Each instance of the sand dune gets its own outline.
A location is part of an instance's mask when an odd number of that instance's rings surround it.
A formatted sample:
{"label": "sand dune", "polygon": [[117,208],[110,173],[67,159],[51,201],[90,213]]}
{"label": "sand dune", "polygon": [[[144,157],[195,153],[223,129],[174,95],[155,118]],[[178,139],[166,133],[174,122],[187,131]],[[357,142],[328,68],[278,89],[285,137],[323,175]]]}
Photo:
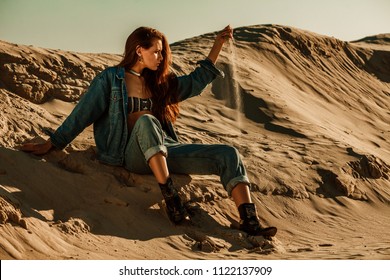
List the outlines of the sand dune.
{"label": "sand dune", "polygon": [[[216,176],[174,175],[175,182],[193,214],[193,225],[173,226],[164,214],[161,195],[153,176],[133,175],[122,168],[102,165],[96,160],[92,128],[88,128],[63,151],[54,151],[43,157],[36,157],[18,150],[19,145],[27,141],[41,141],[46,137],[44,131],[56,128],[70,112],[93,76],[109,65],[115,65],[121,56],[112,54],[86,54],[19,45],[0,41],[0,218],[0,259],[390,259],[390,126],[390,34],[383,34],[349,42],[286,26],[258,25],[235,29],[235,40],[225,47],[218,64],[227,76],[212,83],[202,95],[184,102],[181,107],[181,115],[176,125],[182,142],[227,143],[234,145],[242,155],[253,185],[253,196],[263,223],[276,226],[280,229],[274,239],[252,238],[233,228],[239,219],[234,204],[223,189]],[[195,67],[195,62],[207,54],[215,35],[211,33],[172,44],[174,71],[179,74],[188,73]]]}

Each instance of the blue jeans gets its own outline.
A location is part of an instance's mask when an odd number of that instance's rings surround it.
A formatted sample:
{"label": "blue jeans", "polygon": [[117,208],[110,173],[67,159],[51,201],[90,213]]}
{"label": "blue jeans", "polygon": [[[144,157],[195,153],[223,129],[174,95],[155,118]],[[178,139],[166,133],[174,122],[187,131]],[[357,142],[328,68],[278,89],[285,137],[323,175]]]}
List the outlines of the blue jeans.
{"label": "blue jeans", "polygon": [[239,183],[247,183],[249,186],[249,181],[238,151],[232,146],[221,144],[186,144],[180,143],[167,136],[163,130],[159,121],[152,115],[147,114],[140,117],[133,128],[125,152],[125,168],[134,173],[143,174],[153,174],[148,164],[149,159],[157,153],[163,153],[166,158],[169,172],[179,174],[219,175],[222,184],[230,196],[234,187]]}

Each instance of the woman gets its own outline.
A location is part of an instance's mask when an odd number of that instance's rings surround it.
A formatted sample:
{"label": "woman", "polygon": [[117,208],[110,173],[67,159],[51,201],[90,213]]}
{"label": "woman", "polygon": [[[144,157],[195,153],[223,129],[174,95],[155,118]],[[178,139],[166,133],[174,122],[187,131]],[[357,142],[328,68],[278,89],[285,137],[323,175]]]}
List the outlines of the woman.
{"label": "woman", "polygon": [[143,27],[138,28],[128,37],[123,58],[119,65],[105,69],[93,79],[88,90],[83,96],[72,112],[58,129],[50,135],[50,139],[42,144],[25,144],[21,149],[41,156],[54,147],[63,149],[84,129],[93,123],[95,140],[98,153],[98,159],[104,163],[123,166],[131,172],[142,174],[153,173],[159,185],[166,204],[166,210],[171,221],[177,225],[188,217],[186,211],[170,177],[170,173],[199,174],[216,174],[220,176],[222,184],[237,206],[241,218],[240,229],[251,235],[272,236],[276,234],[276,227],[262,228],[258,220],[255,207],[251,200],[246,170],[236,149],[228,145],[186,144],[179,143],[172,125],[179,113],[179,102],[200,94],[206,86],[223,73],[216,68],[215,64],[225,41],[233,37],[233,31],[229,25],[218,34],[207,58],[198,62],[199,66],[191,74],[178,77],[170,72],[171,58],[171,51],[165,36],[155,29]]}

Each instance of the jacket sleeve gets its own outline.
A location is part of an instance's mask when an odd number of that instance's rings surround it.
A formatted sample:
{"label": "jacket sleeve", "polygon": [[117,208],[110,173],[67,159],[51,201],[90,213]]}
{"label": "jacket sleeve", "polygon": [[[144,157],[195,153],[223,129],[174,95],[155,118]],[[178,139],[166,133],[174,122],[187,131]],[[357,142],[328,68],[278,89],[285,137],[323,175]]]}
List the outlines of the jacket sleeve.
{"label": "jacket sleeve", "polygon": [[224,73],[216,67],[212,62],[207,59],[198,62],[199,65],[194,71],[187,75],[180,76],[176,79],[178,79],[178,94],[179,102],[198,95],[204,90],[206,86],[212,82],[217,76],[224,77]]}
{"label": "jacket sleeve", "polygon": [[86,93],[82,97],[71,113],[54,133],[49,133],[52,144],[59,149],[63,149],[87,127],[96,121],[103,113],[107,108],[109,101],[109,88],[105,72],[105,70],[93,79]]}

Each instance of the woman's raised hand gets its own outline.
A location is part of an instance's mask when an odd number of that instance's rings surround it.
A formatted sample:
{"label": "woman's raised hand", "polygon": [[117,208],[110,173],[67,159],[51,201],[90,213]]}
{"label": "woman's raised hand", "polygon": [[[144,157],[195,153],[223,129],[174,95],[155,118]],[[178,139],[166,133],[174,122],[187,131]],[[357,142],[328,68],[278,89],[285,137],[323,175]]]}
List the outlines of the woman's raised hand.
{"label": "woman's raised hand", "polygon": [[230,25],[229,25],[224,28],[224,29],[219,32],[215,40],[216,41],[221,41],[222,44],[226,42],[227,40],[232,39],[233,39],[233,30]]}
{"label": "woman's raised hand", "polygon": [[212,48],[209,53],[208,58],[211,62],[215,64],[218,58],[220,52],[225,42],[230,39],[233,39],[233,29],[228,25],[221,31],[217,34],[215,41]]}

